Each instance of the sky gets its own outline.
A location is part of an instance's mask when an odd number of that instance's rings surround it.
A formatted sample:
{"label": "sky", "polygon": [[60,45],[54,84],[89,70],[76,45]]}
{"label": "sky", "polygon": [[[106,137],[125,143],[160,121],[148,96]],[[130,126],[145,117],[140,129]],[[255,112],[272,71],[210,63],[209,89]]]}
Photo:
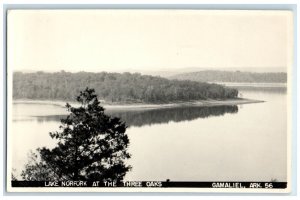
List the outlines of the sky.
{"label": "sky", "polygon": [[288,11],[218,11],[184,10],[10,10],[8,14],[7,29],[7,66],[14,71],[26,70],[61,71],[89,71],[93,72],[104,71],[123,71],[128,69],[151,70],[181,69],[195,67],[216,69],[221,68],[234,68],[241,69],[246,67],[261,68],[286,68],[291,65],[292,57],[292,13]]}

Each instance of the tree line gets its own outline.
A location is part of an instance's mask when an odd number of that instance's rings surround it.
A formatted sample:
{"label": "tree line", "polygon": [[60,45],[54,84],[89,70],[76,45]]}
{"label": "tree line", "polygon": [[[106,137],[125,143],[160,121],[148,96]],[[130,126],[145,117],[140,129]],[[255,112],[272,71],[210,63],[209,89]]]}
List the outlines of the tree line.
{"label": "tree line", "polygon": [[170,79],[187,80],[195,81],[214,82],[237,82],[258,83],[286,83],[287,81],[287,74],[282,72],[274,73],[255,73],[251,72],[229,71],[222,71],[206,70],[208,71],[203,71],[188,73],[180,74],[170,77]]}
{"label": "tree line", "polygon": [[146,75],[142,75],[138,73],[108,73],[104,72],[98,73],[84,72],[72,73],[63,71],[52,73],[40,72],[30,73],[14,72],[13,77],[13,99],[20,99],[47,100],[73,100],[76,95],[80,91],[87,87],[94,88],[100,100],[115,103],[164,103],[194,100],[213,99],[219,99],[236,98],[238,95],[238,91],[232,88],[228,88],[217,84],[211,84],[203,82],[198,82],[186,80],[169,80],[164,78]]}

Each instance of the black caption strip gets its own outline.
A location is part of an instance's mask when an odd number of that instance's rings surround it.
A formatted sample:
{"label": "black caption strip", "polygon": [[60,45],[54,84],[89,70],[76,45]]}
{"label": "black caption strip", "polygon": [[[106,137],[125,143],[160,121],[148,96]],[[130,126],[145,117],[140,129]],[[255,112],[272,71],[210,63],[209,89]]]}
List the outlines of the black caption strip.
{"label": "black caption strip", "polygon": [[165,188],[252,188],[259,189],[257,188],[272,189],[283,189],[287,188],[287,182],[187,182],[165,181],[123,181],[121,182],[107,181],[51,181],[12,181],[12,187],[130,187]]}

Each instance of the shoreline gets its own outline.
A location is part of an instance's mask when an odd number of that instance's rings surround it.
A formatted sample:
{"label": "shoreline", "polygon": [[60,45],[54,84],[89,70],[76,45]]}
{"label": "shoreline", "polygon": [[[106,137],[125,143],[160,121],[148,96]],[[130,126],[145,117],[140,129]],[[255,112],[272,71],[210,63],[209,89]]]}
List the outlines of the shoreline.
{"label": "shoreline", "polygon": [[245,82],[219,82],[215,81],[217,82],[207,82],[209,83],[213,83],[226,86],[227,87],[236,87],[241,88],[239,87],[254,88],[287,88],[287,83],[285,82],[280,83],[264,82]]}
{"label": "shoreline", "polygon": [[[239,105],[243,104],[262,103],[266,101],[250,99],[242,98],[236,98],[238,99],[216,100],[202,100],[183,102],[178,102],[162,104],[147,104],[143,103],[129,104],[114,104],[100,103],[100,105],[104,107],[107,110],[136,110],[157,109],[169,108],[182,107],[203,107],[222,106]],[[20,100],[13,100],[13,104],[45,104],[54,105],[62,107],[65,107],[66,103],[66,102],[62,101],[39,100],[24,100],[18,99]],[[77,106],[81,105],[76,102],[68,102],[71,106]]]}

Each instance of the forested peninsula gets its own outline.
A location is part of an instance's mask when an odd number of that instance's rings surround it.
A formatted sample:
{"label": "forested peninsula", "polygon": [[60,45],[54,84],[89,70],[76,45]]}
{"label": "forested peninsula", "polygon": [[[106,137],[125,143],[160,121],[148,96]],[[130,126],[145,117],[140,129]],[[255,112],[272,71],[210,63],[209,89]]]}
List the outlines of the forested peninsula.
{"label": "forested peninsula", "polygon": [[63,71],[52,73],[40,72],[31,73],[13,72],[13,97],[16,101],[17,99],[40,100],[53,100],[74,101],[77,94],[86,87],[94,88],[100,99],[109,103],[164,103],[214,99],[215,100],[220,100],[233,99],[238,97],[238,90],[232,88],[228,88],[221,85],[185,80],[169,80],[164,78],[146,75],[142,75],[138,73],[112,73],[102,72],[98,73],[84,72],[73,73]]}

